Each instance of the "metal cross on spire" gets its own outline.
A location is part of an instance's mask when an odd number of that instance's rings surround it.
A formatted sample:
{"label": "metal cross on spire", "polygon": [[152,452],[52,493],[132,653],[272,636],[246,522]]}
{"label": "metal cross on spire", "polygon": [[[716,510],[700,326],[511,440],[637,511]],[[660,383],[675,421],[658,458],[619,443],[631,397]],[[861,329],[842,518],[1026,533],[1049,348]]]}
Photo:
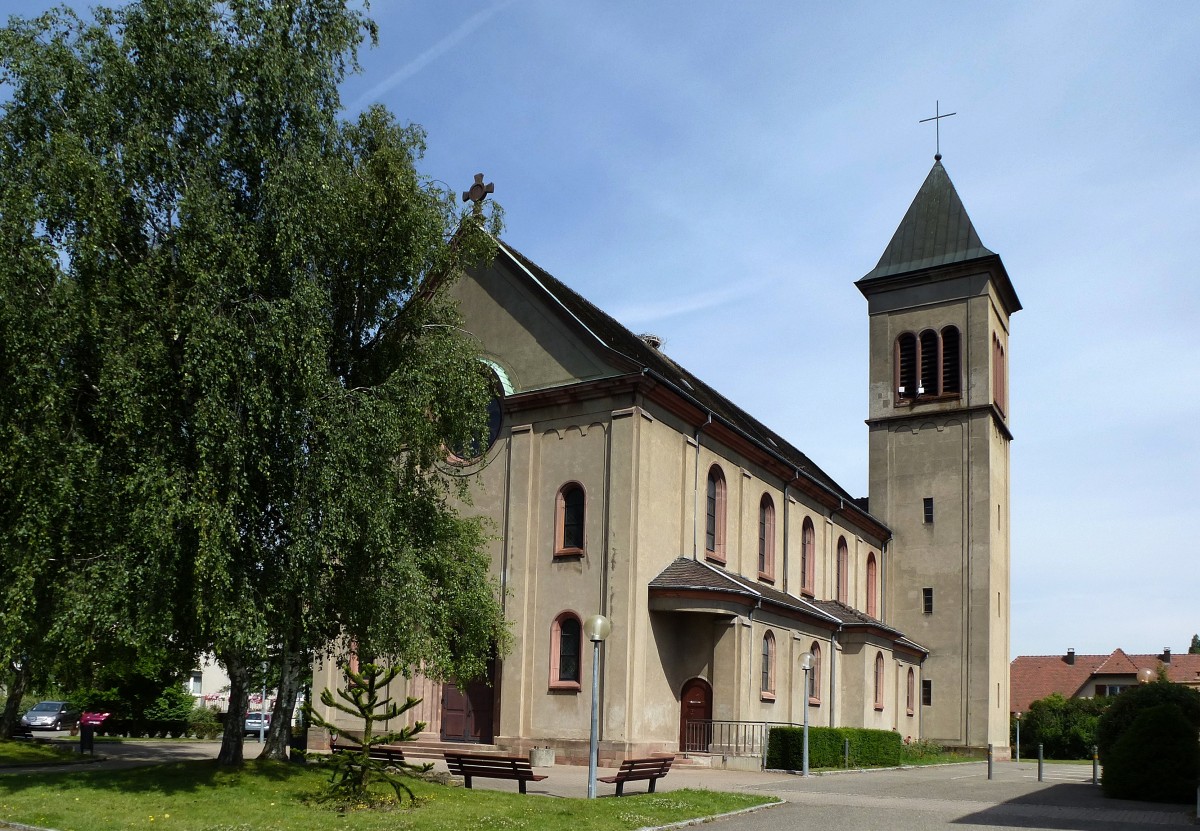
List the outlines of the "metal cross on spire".
{"label": "metal cross on spire", "polygon": [[925,123],[931,121],[935,122],[935,132],[936,148],[935,161],[940,161],[942,157],[940,153],[940,119],[956,115],[956,112],[945,114],[940,114],[940,99],[935,106],[935,116],[921,120],[917,123]]}
{"label": "metal cross on spire", "polygon": [[483,184],[484,175],[482,172],[474,175],[474,182],[468,191],[462,192],[462,201],[465,202],[469,200],[474,202],[473,211],[477,215],[482,213],[482,203],[488,194],[494,193],[494,183]]}

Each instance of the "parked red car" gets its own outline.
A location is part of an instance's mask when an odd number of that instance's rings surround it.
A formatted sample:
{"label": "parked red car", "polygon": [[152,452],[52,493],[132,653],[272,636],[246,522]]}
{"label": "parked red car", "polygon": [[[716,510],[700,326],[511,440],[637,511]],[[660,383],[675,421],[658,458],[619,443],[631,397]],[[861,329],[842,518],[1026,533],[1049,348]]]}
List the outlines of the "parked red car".
{"label": "parked red car", "polygon": [[112,714],[108,712],[83,712],[80,718],[80,726],[101,726]]}

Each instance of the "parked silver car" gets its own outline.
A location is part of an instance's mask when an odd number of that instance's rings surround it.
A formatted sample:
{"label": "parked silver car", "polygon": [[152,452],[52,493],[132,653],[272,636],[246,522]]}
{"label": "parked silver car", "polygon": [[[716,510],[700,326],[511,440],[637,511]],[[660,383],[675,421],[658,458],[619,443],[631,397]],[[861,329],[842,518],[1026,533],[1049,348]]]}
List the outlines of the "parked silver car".
{"label": "parked silver car", "polygon": [[271,713],[264,713],[252,712],[246,715],[244,723],[244,733],[248,735],[257,735],[260,731],[260,726],[264,733],[270,727]]}
{"label": "parked silver car", "polygon": [[22,716],[20,722],[23,727],[27,727],[31,729],[60,730],[78,726],[81,713],[66,701],[41,701]]}

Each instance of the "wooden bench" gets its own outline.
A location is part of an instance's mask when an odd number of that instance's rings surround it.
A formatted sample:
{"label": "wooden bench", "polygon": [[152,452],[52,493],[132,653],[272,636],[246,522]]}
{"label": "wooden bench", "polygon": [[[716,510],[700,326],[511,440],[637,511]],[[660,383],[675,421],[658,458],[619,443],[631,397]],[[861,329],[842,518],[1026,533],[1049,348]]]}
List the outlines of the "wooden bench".
{"label": "wooden bench", "polygon": [[[396,745],[379,745],[370,748],[369,753],[370,758],[386,761],[390,763],[405,763],[405,759],[402,746]],[[331,738],[331,753],[346,753],[359,752],[360,748],[356,746],[338,746],[335,738]]]}
{"label": "wooden bench", "polygon": [[546,779],[546,775],[534,775],[529,759],[524,757],[483,754],[455,753],[443,753],[449,772],[463,778],[466,788],[472,788],[472,777],[504,779],[517,781],[521,795],[526,793],[526,782],[531,781],[540,781]]}
{"label": "wooden bench", "polygon": [[654,757],[635,759],[628,759],[622,762],[616,775],[607,777],[598,777],[598,781],[612,784],[616,783],[616,796],[621,797],[623,793],[623,785],[630,781],[649,780],[648,793],[655,792],[656,781],[669,773],[674,757]]}

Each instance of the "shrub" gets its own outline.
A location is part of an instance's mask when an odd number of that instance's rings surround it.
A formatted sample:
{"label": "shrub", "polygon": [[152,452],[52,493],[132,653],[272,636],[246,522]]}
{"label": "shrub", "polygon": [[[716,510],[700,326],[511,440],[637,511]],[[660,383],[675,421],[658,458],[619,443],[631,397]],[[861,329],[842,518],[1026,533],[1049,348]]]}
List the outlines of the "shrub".
{"label": "shrub", "polygon": [[[853,728],[809,727],[809,768],[842,767],[844,763],[844,741],[850,741],[850,765],[856,767],[897,766],[900,762],[902,741],[898,733],[893,731]],[[768,743],[767,768],[798,770],[803,767],[803,727],[775,727],[770,730]]]}
{"label": "shrub", "polygon": [[[1042,743],[1044,758],[1059,759],[1086,759],[1091,757],[1091,748],[1096,743],[1099,720],[1113,699],[1103,698],[1088,698],[1068,699],[1055,692],[1046,698],[1033,702],[1021,721],[1021,742],[1028,758],[1036,755],[1036,746]],[[1015,747],[1015,719],[1012,719],[1010,740]]]}
{"label": "shrub", "polygon": [[1200,776],[1200,747],[1197,729],[1175,703],[1163,703],[1141,710],[1108,750],[1102,781],[1103,791],[1109,797],[1160,802],[1190,802],[1194,797]]}
{"label": "shrub", "polygon": [[1154,682],[1133,687],[1114,698],[1099,722],[1096,743],[1099,749],[1100,761],[1107,765],[1109,754],[1123,733],[1132,725],[1139,713],[1148,708],[1162,704],[1174,704],[1191,725],[1195,732],[1200,732],[1200,692],[1182,685],[1168,682]]}
{"label": "shrub", "polygon": [[199,739],[214,739],[222,732],[222,726],[217,713],[214,709],[203,707],[195,707],[188,716],[187,723],[187,733]]}

